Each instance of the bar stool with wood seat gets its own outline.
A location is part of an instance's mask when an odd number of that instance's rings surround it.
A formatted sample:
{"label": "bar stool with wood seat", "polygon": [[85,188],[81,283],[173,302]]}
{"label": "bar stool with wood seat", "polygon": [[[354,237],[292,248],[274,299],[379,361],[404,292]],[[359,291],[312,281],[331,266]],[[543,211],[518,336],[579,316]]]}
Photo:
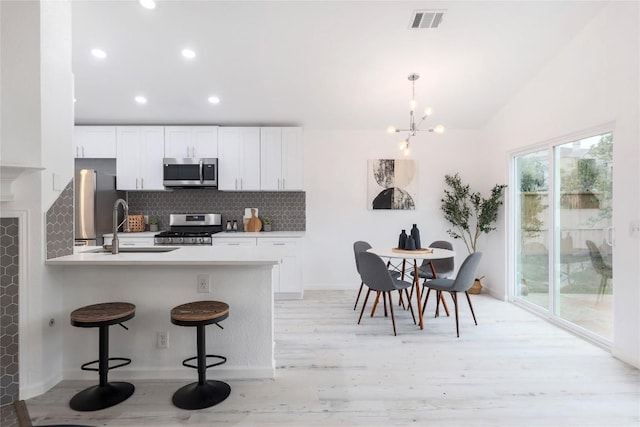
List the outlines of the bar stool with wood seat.
{"label": "bar stool with wood seat", "polygon": [[[199,301],[188,303],[175,307],[171,311],[171,322],[176,325],[183,326],[195,326],[197,335],[197,356],[188,358],[183,361],[184,366],[197,369],[198,373],[198,381],[184,386],[175,392],[172,400],[174,405],[183,409],[201,409],[213,406],[223,401],[229,396],[231,389],[229,385],[221,381],[211,380],[206,380],[206,369],[226,363],[226,357],[217,355],[206,355],[205,325],[215,324],[222,329],[224,328],[218,323],[227,318],[229,314],[229,305],[219,301]],[[207,365],[207,358],[215,358],[219,361]],[[197,359],[197,366],[187,363]]]}
{"label": "bar stool with wood seat", "polygon": [[[99,372],[99,385],[90,387],[76,394],[71,400],[69,404],[72,409],[79,411],[93,411],[107,408],[122,402],[127,399],[133,394],[135,387],[127,382],[108,382],[107,378],[109,370],[131,364],[130,358],[109,357],[109,325],[120,324],[123,328],[127,329],[122,323],[133,318],[135,314],[135,305],[123,302],[110,302],[84,306],[73,311],[70,316],[72,326],[86,328],[99,327],[99,359],[82,365],[81,370],[95,371]],[[117,361],[122,362],[109,367],[109,361]],[[97,363],[98,367],[89,367]]]}

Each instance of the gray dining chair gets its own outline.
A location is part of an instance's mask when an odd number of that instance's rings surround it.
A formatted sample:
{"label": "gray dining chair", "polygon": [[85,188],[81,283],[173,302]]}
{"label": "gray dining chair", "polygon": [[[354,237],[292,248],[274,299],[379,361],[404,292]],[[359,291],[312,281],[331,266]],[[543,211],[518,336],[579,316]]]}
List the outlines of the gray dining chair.
{"label": "gray dining chair", "polygon": [[[425,286],[436,291],[437,302],[440,300],[442,292],[450,292],[454,303],[455,311],[456,327],[457,337],[459,337],[459,325],[458,292],[464,292],[466,296],[475,323],[477,326],[477,321],[468,292],[469,288],[473,285],[476,275],[478,266],[482,256],[482,252],[473,252],[465,259],[458,272],[455,279],[443,278],[437,278],[426,282],[424,285]],[[423,306],[423,312],[428,300],[429,292],[426,292],[425,299]]]}
{"label": "gray dining chair", "polygon": [[[435,271],[436,271],[437,277],[442,278],[448,278],[452,276],[454,272],[454,258],[453,256],[449,258],[438,259],[429,261],[430,260],[424,260],[418,270],[418,275],[421,279],[428,280],[435,278],[430,264],[432,264]],[[453,250],[453,246],[451,242],[447,241],[438,240],[432,242],[429,246],[429,248],[438,248],[442,249]]]}
{"label": "gray dining chair", "polygon": [[[433,271],[435,271],[438,278],[450,278],[454,272],[454,258],[453,256],[449,258],[430,260],[423,260],[418,269],[418,277],[423,280],[423,288],[428,280],[434,279]],[[437,240],[429,244],[429,248],[438,248],[442,249],[453,250],[453,246],[451,242],[447,241]],[[442,302],[447,316],[449,316],[449,310],[443,298]],[[411,298],[413,295],[413,288],[411,291]],[[427,293],[431,292],[427,289]],[[432,269],[431,265],[433,265],[433,269]],[[439,301],[438,303],[438,309],[439,307]]]}
{"label": "gray dining chair", "polygon": [[[358,255],[359,253],[364,252],[372,247],[368,242],[362,241],[356,241],[353,245],[356,267],[358,274],[360,274],[359,260]],[[365,283],[361,281],[361,284],[357,296],[354,306],[354,311],[355,311]]]}
{"label": "gray dining chair", "polygon": [[[388,269],[386,264],[378,255],[364,251],[357,254],[359,272],[363,283],[367,285],[369,289],[368,288],[358,322],[360,325],[370,293],[373,291],[381,293],[388,298],[384,299],[385,306],[387,300],[391,315],[394,335],[396,335],[395,315],[393,310],[392,295],[393,291],[405,292],[413,320],[415,325],[416,322],[414,313],[407,289],[413,285],[413,283],[404,281],[398,276],[391,273]],[[373,317],[373,310],[371,315]]]}

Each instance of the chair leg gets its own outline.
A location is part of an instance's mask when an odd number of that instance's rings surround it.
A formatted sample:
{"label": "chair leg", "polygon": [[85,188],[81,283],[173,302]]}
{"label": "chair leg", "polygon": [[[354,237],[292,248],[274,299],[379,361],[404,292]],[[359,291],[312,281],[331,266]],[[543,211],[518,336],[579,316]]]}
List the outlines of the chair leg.
{"label": "chair leg", "polygon": [[409,295],[409,293],[407,289],[405,289],[405,294],[406,294],[409,307],[414,323],[415,324],[417,324],[416,321],[410,298]]}
{"label": "chair leg", "polygon": [[379,291],[376,291],[376,297],[373,306],[370,316],[371,317],[373,317],[375,313],[376,308],[379,301],[380,293]]}
{"label": "chair leg", "polygon": [[436,292],[436,305],[435,316],[433,317],[439,317],[439,312],[440,302],[442,298],[442,292],[438,290]]}
{"label": "chair leg", "polygon": [[451,292],[452,298],[454,302],[455,310],[456,327],[457,337],[459,337],[459,322],[458,309],[457,292]]}
{"label": "chair leg", "polygon": [[477,322],[473,307],[471,302],[470,297],[467,291],[465,291],[466,296],[474,321],[474,322],[477,327]]}
{"label": "chair leg", "polygon": [[391,292],[387,292],[389,293],[389,306],[391,314],[392,320],[393,329],[394,335],[395,336],[397,335],[396,332],[395,318],[393,308],[392,297]]}
{"label": "chair leg", "polygon": [[384,315],[386,318],[388,315],[388,313],[386,304],[386,300],[387,294],[386,292],[382,292],[383,299]]}
{"label": "chair leg", "polygon": [[360,324],[363,314],[364,313],[371,289],[369,288],[367,291],[362,308],[358,322],[358,324]]}
{"label": "chair leg", "polygon": [[425,298],[423,303],[422,312],[424,316],[425,309],[428,301],[428,300],[431,290],[431,288],[427,288],[427,292],[425,294]]}
{"label": "chair leg", "polygon": [[360,297],[363,289],[364,284],[362,281],[359,290],[354,306],[354,311],[355,311]]}

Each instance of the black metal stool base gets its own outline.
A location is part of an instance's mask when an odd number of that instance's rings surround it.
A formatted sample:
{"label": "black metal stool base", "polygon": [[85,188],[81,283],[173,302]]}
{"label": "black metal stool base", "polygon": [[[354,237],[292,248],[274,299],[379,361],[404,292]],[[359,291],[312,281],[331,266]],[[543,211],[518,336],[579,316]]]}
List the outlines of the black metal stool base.
{"label": "black metal stool base", "polygon": [[132,384],[125,382],[110,382],[103,386],[98,385],[90,387],[78,393],[71,399],[69,404],[71,408],[77,411],[93,411],[107,408],[113,406],[122,402],[129,398],[134,392],[135,388]]}
{"label": "black metal stool base", "polygon": [[207,380],[202,386],[197,382],[184,386],[174,393],[172,401],[176,407],[189,410],[202,409],[213,406],[225,400],[230,394],[231,389],[229,385],[221,381],[212,380]]}

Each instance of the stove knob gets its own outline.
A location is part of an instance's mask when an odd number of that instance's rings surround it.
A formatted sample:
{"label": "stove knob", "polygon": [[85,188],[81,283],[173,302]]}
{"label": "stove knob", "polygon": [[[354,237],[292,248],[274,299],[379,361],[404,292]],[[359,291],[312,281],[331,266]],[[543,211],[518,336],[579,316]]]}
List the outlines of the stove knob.
{"label": "stove knob", "polygon": [[180,237],[181,238],[177,238],[177,243],[181,244],[184,243],[184,238]]}
{"label": "stove knob", "polygon": [[200,244],[204,243],[204,239],[201,237],[200,237],[197,239],[199,244]]}

